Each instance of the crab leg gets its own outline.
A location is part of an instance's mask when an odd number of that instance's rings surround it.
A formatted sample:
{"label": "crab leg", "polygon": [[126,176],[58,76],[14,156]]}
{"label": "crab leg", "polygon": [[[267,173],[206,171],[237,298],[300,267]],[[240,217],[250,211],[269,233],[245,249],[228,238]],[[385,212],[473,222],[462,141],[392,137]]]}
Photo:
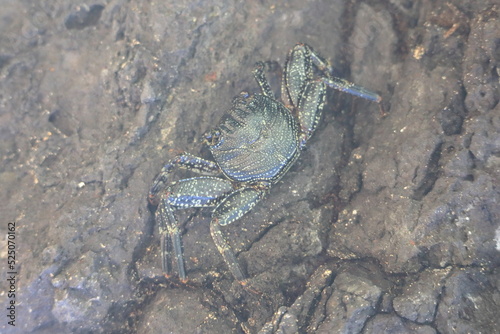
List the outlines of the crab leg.
{"label": "crab leg", "polygon": [[253,72],[254,76],[262,91],[263,95],[264,95],[272,99],[276,99],[275,98],[274,94],[265,76],[264,72],[265,64],[261,61],[260,61],[256,63],[255,68]]}
{"label": "crab leg", "polygon": [[316,68],[324,74],[320,79],[324,83],[328,86],[337,90],[375,102],[380,103],[382,99],[381,96],[362,87],[346,80],[342,78],[337,77],[333,75],[333,69],[330,64],[319,55],[313,51],[311,47],[305,46],[301,46],[309,49],[308,54],[312,62]]}
{"label": "crab leg", "polygon": [[335,89],[367,100],[372,101],[379,103],[382,101],[381,96],[362,87],[346,80],[341,78],[335,77],[329,78],[321,78],[321,81],[325,83],[328,86]]}
{"label": "crab leg", "polygon": [[168,276],[171,272],[170,258],[172,249],[173,248],[179,272],[179,278],[184,281],[186,280],[186,274],[183,255],[180,226],[175,215],[176,210],[198,207],[214,207],[227,194],[233,191],[232,183],[226,180],[214,177],[198,177],[194,178],[186,179],[171,184],[167,189],[166,195],[161,197],[159,206],[156,212],[156,219],[158,223],[161,241],[162,261],[162,269]]}
{"label": "crab leg", "polygon": [[170,261],[170,255],[172,247],[173,246],[176,257],[176,261],[178,265],[179,276],[181,280],[185,280],[186,276],[182,254],[182,246],[180,232],[177,220],[174,215],[173,209],[164,196],[160,202],[159,207],[156,212],[156,219],[158,223],[161,243],[162,261],[162,270],[166,275],[170,275],[172,268]]}
{"label": "crab leg", "polygon": [[[282,98],[287,105],[295,111],[300,125],[300,132],[299,136],[300,146],[303,149],[316,128],[321,116],[325,101],[326,89],[327,86],[380,104],[382,98],[377,94],[344,79],[333,76],[333,70],[329,63],[325,60],[310,47],[304,44],[297,44],[288,55],[282,81]],[[261,87],[265,86],[260,82]]]}
{"label": "crab leg", "polygon": [[166,188],[168,184],[168,175],[177,167],[191,170],[195,172],[204,173],[214,175],[220,173],[220,170],[216,163],[195,156],[188,153],[181,153],[168,162],[162,169],[155,179],[149,193],[148,199],[151,204],[156,205],[158,204],[159,200],[157,196],[160,192]]}
{"label": "crab leg", "polygon": [[301,149],[305,148],[307,142],[314,132],[320,120],[325,101],[326,91],[324,84],[321,81],[318,80],[314,81],[310,81],[306,83],[303,90],[304,94],[308,98],[302,98],[298,101],[297,116],[300,126],[299,142]]}
{"label": "crab leg", "polygon": [[297,44],[290,52],[287,59],[283,80],[282,91],[283,98],[289,99],[289,101],[292,105],[297,106],[302,92],[304,88],[305,83],[312,80],[314,75],[313,65],[320,73],[318,80],[330,87],[377,103],[381,102],[381,96],[346,80],[333,75],[333,69],[329,63],[318,54],[309,46],[302,44]]}
{"label": "crab leg", "polygon": [[212,237],[218,249],[233,275],[238,281],[243,282],[245,281],[245,276],[243,273],[234,253],[223,234],[219,226],[225,226],[237,220],[252,209],[263,197],[265,192],[261,190],[257,190],[253,188],[242,188],[230,194],[215,208],[210,225],[210,229]]}

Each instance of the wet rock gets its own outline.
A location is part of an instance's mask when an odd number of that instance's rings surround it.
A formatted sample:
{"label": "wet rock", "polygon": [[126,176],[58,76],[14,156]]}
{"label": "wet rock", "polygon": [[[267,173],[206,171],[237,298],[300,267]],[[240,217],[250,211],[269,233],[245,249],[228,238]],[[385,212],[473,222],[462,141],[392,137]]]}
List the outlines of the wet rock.
{"label": "wet rock", "polygon": [[[500,217],[497,184],[499,165],[498,8],[493,1],[460,3],[392,1],[388,4],[335,1],[281,1],[272,6],[225,1],[161,2],[113,0],[103,3],[5,1],[0,18],[0,157],[0,209],[4,220],[17,222],[19,286],[19,328],[0,323],[1,333],[108,332],[133,333],[168,329],[175,333],[267,332],[290,331],[317,332],[381,332],[385,329],[413,333],[494,331],[498,326],[498,234]],[[330,90],[321,123],[299,160],[251,214],[223,229],[249,277],[245,286],[235,282],[214,245],[209,230],[210,210],[186,211],[180,218],[189,282],[180,282],[174,274],[166,279],[161,271],[158,231],[145,197],[156,173],[180,149],[211,159],[201,143],[201,134],[213,127],[240,91],[259,92],[251,72],[257,60],[283,64],[289,49],[298,41],[310,44],[334,65],[335,73],[381,93],[387,115],[381,118],[378,105]],[[280,66],[267,73],[273,83],[279,83]],[[6,273],[7,254],[0,251],[0,268]],[[7,294],[0,294],[0,305],[8,302]],[[433,273],[451,271],[445,279]],[[173,179],[192,176],[180,171]],[[420,306],[411,305],[411,300],[421,298]]]}
{"label": "wet rock", "polygon": [[467,95],[465,100],[465,104],[469,112],[479,111],[480,112],[486,112],[494,108],[498,103],[500,96],[500,85],[498,79],[499,74],[496,70],[499,61],[498,50],[499,46],[498,41],[498,31],[500,27],[500,20],[498,17],[498,7],[491,6],[480,12],[478,16],[471,22],[471,29],[469,37],[469,43],[466,49],[464,63],[464,76],[463,80]]}
{"label": "wet rock", "polygon": [[393,303],[395,312],[399,315],[414,322],[421,323],[430,323],[434,321],[438,302],[441,295],[445,280],[449,270],[437,270],[433,271],[426,271],[421,274],[416,282],[407,284],[402,294],[394,298]]}
{"label": "wet rock", "polygon": [[[310,319],[311,314],[315,313],[322,308],[318,306],[318,299],[322,299],[322,306],[324,306],[324,295],[331,295],[331,286],[333,275],[333,271],[326,267],[320,267],[311,277],[310,281],[308,282],[306,291],[299,297],[294,302],[291,307],[280,307],[274,315],[272,320],[265,325],[259,332],[259,334],[288,333],[303,332],[312,328],[317,328],[317,323],[313,323],[306,327]],[[320,321],[324,315],[319,316],[315,315],[313,318],[315,322]]]}
{"label": "wet rock", "polygon": [[426,325],[419,325],[409,322],[405,322],[400,318],[393,314],[378,314],[370,319],[364,328],[362,333],[370,334],[371,333],[394,333],[417,334],[433,334],[437,333],[435,329],[430,326]]}
{"label": "wet rock", "polygon": [[307,288],[301,296],[296,299],[290,307],[280,307],[274,315],[272,320],[265,325],[259,333],[286,333],[290,331],[309,333],[360,333],[368,319],[375,313],[383,293],[388,292],[392,284],[384,279],[377,267],[370,264],[360,262],[353,265],[348,265],[339,269],[334,266],[322,266],[312,275],[310,280],[307,284]]}
{"label": "wet rock", "polygon": [[203,296],[199,295],[196,291],[189,291],[182,289],[170,291],[165,290],[156,295],[141,312],[144,316],[138,325],[137,332],[144,333],[195,333],[199,332],[210,333],[215,333],[220,332],[231,333],[237,319],[227,314],[222,314],[216,310],[212,310],[210,306],[203,303]]}
{"label": "wet rock", "polygon": [[117,289],[126,294],[130,290],[130,286],[123,286],[118,279],[117,264],[111,263],[109,258],[104,254],[92,251],[83,255],[78,261],[71,264],[64,270],[63,274],[55,275],[52,279],[52,284],[55,288],[54,304],[52,308],[52,314],[61,322],[66,324],[74,331],[81,327],[92,327],[96,331],[100,326],[90,324],[99,324],[103,321],[115,300],[114,296]]}
{"label": "wet rock", "polygon": [[[471,140],[477,133],[479,141],[474,144],[480,161],[496,152],[496,136],[491,135],[495,122],[486,123],[492,116],[486,115],[469,120],[456,138],[446,138],[450,135],[433,115],[459,96],[455,94],[460,85],[458,72],[450,66],[432,64],[408,59],[402,68],[406,80],[399,83],[392,98],[393,102],[399,100],[401,104],[391,109],[391,113],[378,128],[372,137],[365,129],[372,120],[364,115],[356,120],[354,130],[359,142],[364,143],[353,152],[350,162],[362,167],[360,189],[341,213],[332,231],[336,242],[331,242],[327,252],[333,256],[350,257],[377,256],[389,272],[401,272],[417,271],[432,261],[432,265],[444,266],[448,263],[496,263],[492,244],[487,240],[496,227],[490,218],[483,226],[484,217],[497,217],[497,211],[487,198],[498,198],[498,192],[492,188],[493,180],[489,169],[483,169],[476,164],[475,153],[470,150]],[[476,205],[468,195],[476,192],[490,195],[480,197],[487,214],[473,218],[478,212],[473,212]],[[459,47],[461,44],[447,44],[445,48],[433,50],[436,61],[450,51],[446,48]],[[352,170],[345,169],[346,179],[352,178]],[[417,241],[429,237],[434,240],[430,243]],[[454,244],[457,239],[465,243],[458,247]],[[454,228],[444,221],[458,223]],[[364,240],[364,242],[350,243],[354,240]],[[452,229],[454,237],[448,237]],[[437,34],[432,29],[428,34]],[[483,125],[475,125],[476,121]]]}
{"label": "wet rock", "polygon": [[445,288],[437,310],[436,319],[437,330],[446,333],[452,331],[461,333],[472,332],[487,332],[494,328],[498,328],[500,321],[498,317],[498,313],[500,302],[500,293],[498,285],[498,272],[495,271],[490,274],[486,274],[474,269],[457,269],[452,272],[450,276],[446,281]]}
{"label": "wet rock", "polygon": [[325,304],[325,317],[323,321],[317,325],[316,333],[359,333],[363,328],[367,320],[376,313],[376,309],[381,297],[386,284],[377,273],[372,271],[373,267],[356,266],[349,268],[337,275],[332,286],[332,292]]}
{"label": "wet rock", "polygon": [[69,15],[68,16],[65,21],[65,25],[67,29],[75,29],[80,30],[90,26],[93,26],[97,24],[100,18],[101,14],[104,9],[104,6],[99,4],[94,4],[89,7],[85,6],[86,7],[79,8],[74,12]]}
{"label": "wet rock", "polygon": [[37,299],[33,300],[26,300],[28,306],[29,305],[27,310],[28,316],[23,323],[16,328],[10,328],[20,333],[23,332],[35,332],[43,330],[45,328],[60,328],[59,320],[56,318],[50,310],[54,304],[54,300],[55,294],[50,282],[50,273],[45,273],[27,287],[27,292],[23,295],[37,296]]}

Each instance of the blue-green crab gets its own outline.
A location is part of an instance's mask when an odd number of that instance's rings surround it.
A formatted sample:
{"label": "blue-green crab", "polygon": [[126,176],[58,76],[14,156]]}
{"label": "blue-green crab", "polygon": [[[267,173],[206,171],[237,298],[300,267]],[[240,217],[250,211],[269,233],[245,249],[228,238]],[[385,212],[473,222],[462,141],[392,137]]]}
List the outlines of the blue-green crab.
{"label": "blue-green crab", "polygon": [[[213,207],[210,231],[214,242],[233,275],[239,282],[244,282],[246,277],[220,227],[232,223],[250,211],[266,194],[272,186],[287,172],[297,159],[317,127],[324,106],[326,89],[330,87],[376,102],[382,101],[380,96],[343,79],[333,76],[331,66],[308,45],[298,43],[288,54],[283,74],[281,92],[283,103],[276,99],[264,74],[264,63],[258,62],[253,74],[263,93],[253,95],[243,92],[234,99],[232,107],[226,112],[216,127],[204,135],[204,140],[212,154],[214,162],[185,153],[179,154],[167,163],[155,179],[149,194],[149,202],[158,207],[155,215],[161,237],[162,267],[165,274],[169,275],[172,270],[170,256],[173,247],[180,279],[185,281],[186,277],[179,224],[175,215],[176,210],[200,207]],[[212,176],[201,176],[170,182],[167,177],[178,167],[185,168]]]}

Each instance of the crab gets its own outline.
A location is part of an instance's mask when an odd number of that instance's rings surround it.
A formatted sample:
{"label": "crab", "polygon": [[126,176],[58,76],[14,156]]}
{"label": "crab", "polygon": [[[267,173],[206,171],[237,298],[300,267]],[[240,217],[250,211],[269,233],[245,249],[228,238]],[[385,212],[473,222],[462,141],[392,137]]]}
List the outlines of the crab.
{"label": "crab", "polygon": [[[155,219],[158,224],[161,241],[162,269],[167,277],[172,271],[171,256],[173,250],[180,280],[186,281],[186,275],[181,238],[181,230],[175,211],[191,208],[213,208],[210,224],[210,233],[217,248],[235,279],[244,284],[246,277],[221,228],[239,219],[253,209],[266,195],[272,186],[280,180],[295,162],[313,134],[320,120],[325,101],[326,88],[330,87],[371,101],[380,102],[381,96],[364,88],[334,76],[332,66],[307,44],[298,44],[289,52],[283,72],[281,90],[282,102],[277,100],[264,74],[265,63],[258,62],[253,73],[262,93],[252,95],[245,92],[234,98],[232,106],[224,115],[216,127],[205,134],[203,140],[211,152],[214,161],[207,160],[188,153],[181,153],[168,162],[154,180],[147,199],[156,208]],[[205,175],[171,182],[168,176],[178,168],[185,168]]]}

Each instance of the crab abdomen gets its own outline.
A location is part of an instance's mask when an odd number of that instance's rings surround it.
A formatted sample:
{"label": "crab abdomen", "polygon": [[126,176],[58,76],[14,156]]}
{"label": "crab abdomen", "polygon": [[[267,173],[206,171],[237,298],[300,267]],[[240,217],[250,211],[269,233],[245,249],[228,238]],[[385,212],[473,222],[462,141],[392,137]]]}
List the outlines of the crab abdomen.
{"label": "crab abdomen", "polygon": [[217,132],[218,141],[209,147],[215,160],[227,177],[237,182],[260,181],[274,181],[280,178],[295,160],[299,152],[298,127],[295,119],[288,109],[278,102],[263,95],[244,95],[234,100],[234,105],[221,120],[218,126],[213,132]]}

